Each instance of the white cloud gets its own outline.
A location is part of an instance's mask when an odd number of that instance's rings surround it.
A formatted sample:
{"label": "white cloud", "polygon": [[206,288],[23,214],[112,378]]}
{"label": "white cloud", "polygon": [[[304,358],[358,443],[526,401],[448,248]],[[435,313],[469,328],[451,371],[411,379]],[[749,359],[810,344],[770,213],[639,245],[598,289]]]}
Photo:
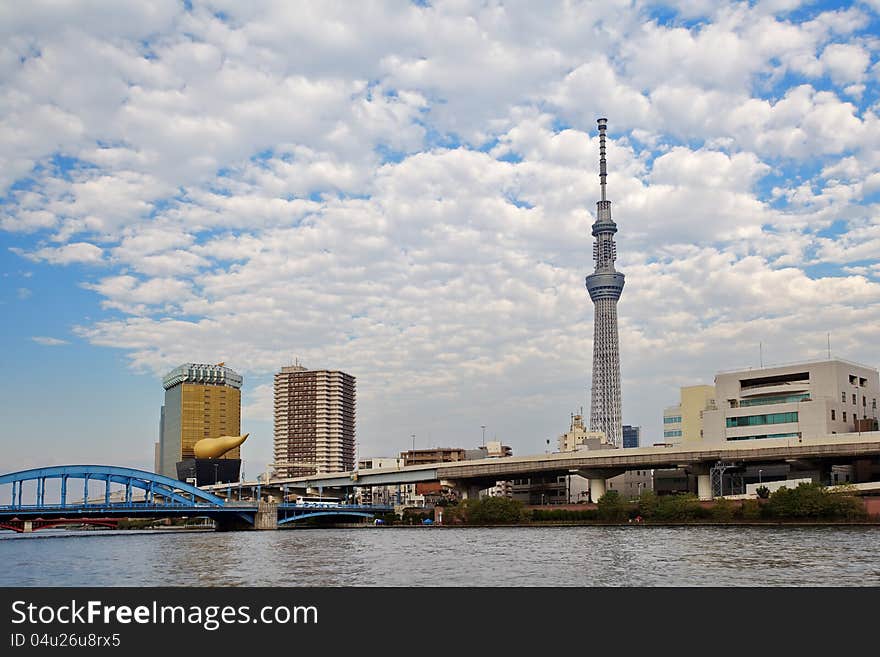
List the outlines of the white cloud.
{"label": "white cloud", "polygon": [[69,344],[69,342],[65,340],[52,337],[38,336],[34,336],[30,339],[40,345],[47,346],[57,346]]}
{"label": "white cloud", "polygon": [[86,263],[93,264],[103,262],[103,249],[93,244],[86,242],[76,242],[57,247],[45,247],[33,252],[25,252],[21,249],[13,248],[13,251],[35,262],[44,261],[52,264],[61,265],[76,263]]}
{"label": "white cloud", "polygon": [[823,50],[820,61],[828,72],[835,84],[842,85],[850,83],[858,83],[864,81],[866,70],[871,60],[871,55],[865,48],[856,44],[847,44],[835,43],[829,45]]}

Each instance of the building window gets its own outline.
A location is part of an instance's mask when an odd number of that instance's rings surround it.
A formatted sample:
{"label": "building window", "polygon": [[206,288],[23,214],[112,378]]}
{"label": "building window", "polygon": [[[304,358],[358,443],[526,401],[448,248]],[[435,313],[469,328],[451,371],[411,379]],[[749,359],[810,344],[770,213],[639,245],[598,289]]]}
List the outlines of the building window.
{"label": "building window", "polygon": [[665,416],[663,419],[664,424],[674,424],[681,423],[681,416]]}
{"label": "building window", "polygon": [[728,437],[726,441],[736,441],[760,439],[770,439],[793,438],[800,438],[801,434],[798,432],[793,433],[776,434],[760,435],[755,435],[736,437]]}
{"label": "building window", "polygon": [[834,421],[836,420],[836,413],[835,409],[832,409],[831,412],[831,420]]}
{"label": "building window", "polygon": [[759,415],[736,417],[730,417],[726,418],[726,425],[728,428],[772,424],[789,423],[798,421],[798,412],[775,413]]}
{"label": "building window", "polygon": [[801,394],[785,395],[778,395],[760,398],[742,400],[740,404],[741,407],[746,407],[782,403],[808,401],[810,400],[810,393],[799,393]]}
{"label": "building window", "polygon": [[862,399],[863,401],[863,407],[866,407],[866,398],[864,395]]}
{"label": "building window", "polygon": [[668,431],[664,431],[664,437],[679,437],[683,434],[681,430],[666,430]]}
{"label": "building window", "polygon": [[854,392],[852,395],[852,401],[853,405],[857,405],[857,396]]}
{"label": "building window", "polygon": [[847,415],[846,411],[843,411],[842,416],[844,422],[848,421],[847,420]]}
{"label": "building window", "polygon": [[842,403],[845,403],[846,401],[846,394],[847,393],[843,392],[841,394],[841,399]]}

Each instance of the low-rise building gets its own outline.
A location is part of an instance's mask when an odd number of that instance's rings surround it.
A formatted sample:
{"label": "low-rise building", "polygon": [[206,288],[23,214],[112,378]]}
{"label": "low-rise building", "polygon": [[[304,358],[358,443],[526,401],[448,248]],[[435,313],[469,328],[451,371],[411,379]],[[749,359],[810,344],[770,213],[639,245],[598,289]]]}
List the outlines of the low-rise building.
{"label": "low-rise building", "polygon": [[877,430],[877,400],[880,395],[880,380],[877,369],[840,359],[833,359],[780,366],[720,373],[715,378],[717,409],[706,409],[703,420],[705,440],[713,442],[745,441],[772,438],[786,438],[799,441],[803,438],[865,430]]}
{"label": "low-rise building", "polygon": [[628,501],[638,500],[642,493],[653,490],[653,470],[647,470],[632,470],[607,480],[606,491],[614,490],[618,492],[621,500]]}
{"label": "low-rise building", "polygon": [[678,444],[695,442],[702,440],[704,436],[703,417],[705,412],[716,408],[715,395],[715,385],[699,385],[680,387],[679,404],[665,408],[663,412],[663,436],[665,444]]}
{"label": "low-rise building", "polygon": [[403,461],[405,466],[435,463],[454,462],[467,460],[466,455],[466,450],[463,448],[455,448],[449,447],[441,448],[428,449],[410,450],[400,453],[400,457]]}
{"label": "low-rise building", "polygon": [[[360,504],[377,504],[399,506],[415,506],[424,504],[424,499],[416,490],[416,484],[402,484],[398,485],[359,487],[356,494]],[[399,457],[373,457],[360,459],[357,470],[402,468],[405,460]]]}
{"label": "low-rise building", "polygon": [[586,449],[613,448],[612,444],[607,442],[605,433],[601,431],[588,430],[585,425],[583,420],[583,416],[579,414],[571,414],[570,429],[565,433],[558,437],[558,452],[568,452]]}
{"label": "low-rise building", "polygon": [[578,475],[560,475],[554,476],[548,475],[512,480],[510,497],[527,505],[543,505],[570,504],[589,501],[589,480]]}

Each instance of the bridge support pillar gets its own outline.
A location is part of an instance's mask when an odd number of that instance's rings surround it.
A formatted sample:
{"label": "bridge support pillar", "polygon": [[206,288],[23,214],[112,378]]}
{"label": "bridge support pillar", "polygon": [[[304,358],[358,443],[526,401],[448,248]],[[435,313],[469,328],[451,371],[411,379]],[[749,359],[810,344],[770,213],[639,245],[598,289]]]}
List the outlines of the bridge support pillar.
{"label": "bridge support pillar", "polygon": [[258,504],[258,509],[255,517],[254,528],[258,530],[274,530],[278,528],[278,503],[273,503],[260,501]]}
{"label": "bridge support pillar", "polygon": [[709,500],[713,499],[710,474],[701,474],[697,473],[697,486],[698,498],[701,500]]}
{"label": "bridge support pillar", "polygon": [[480,486],[470,483],[462,487],[462,499],[470,499],[479,500]]}
{"label": "bridge support pillar", "polygon": [[593,503],[597,503],[606,492],[606,481],[602,478],[589,478],[590,498]]}
{"label": "bridge support pillar", "polygon": [[687,467],[687,470],[690,475],[695,475],[697,480],[697,494],[700,501],[707,501],[713,499],[713,494],[710,468],[704,464],[695,464]]}
{"label": "bridge support pillar", "polygon": [[23,533],[29,533],[33,532],[33,521],[31,520],[24,520],[23,523]]}
{"label": "bridge support pillar", "polygon": [[597,503],[606,492],[606,481],[621,474],[626,470],[606,468],[607,469],[583,469],[576,472],[581,476],[589,479],[590,497],[591,502]]}
{"label": "bridge support pillar", "polygon": [[470,499],[479,499],[479,493],[481,489],[479,485],[470,482],[466,480],[441,480],[441,486],[453,488],[457,493],[461,500]]}

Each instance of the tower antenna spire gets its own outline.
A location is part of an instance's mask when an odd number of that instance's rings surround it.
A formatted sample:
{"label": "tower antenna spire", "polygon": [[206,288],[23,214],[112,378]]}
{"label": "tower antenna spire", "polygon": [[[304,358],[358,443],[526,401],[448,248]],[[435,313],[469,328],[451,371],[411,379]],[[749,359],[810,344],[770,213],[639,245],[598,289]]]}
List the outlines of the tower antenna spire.
{"label": "tower antenna spire", "polygon": [[606,182],[607,176],[606,153],[606,140],[607,118],[601,118],[597,120],[599,135],[599,151],[600,155],[599,164],[600,169],[599,172],[601,197],[601,201],[606,201]]}

